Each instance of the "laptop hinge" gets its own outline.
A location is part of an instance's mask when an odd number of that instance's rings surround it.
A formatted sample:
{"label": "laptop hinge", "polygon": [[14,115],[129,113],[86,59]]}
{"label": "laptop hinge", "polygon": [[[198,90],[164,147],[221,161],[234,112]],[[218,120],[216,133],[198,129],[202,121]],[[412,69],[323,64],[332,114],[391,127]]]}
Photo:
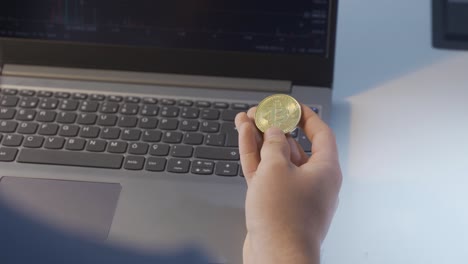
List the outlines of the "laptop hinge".
{"label": "laptop hinge", "polygon": [[242,90],[270,92],[289,93],[292,87],[292,82],[288,81],[240,78],[201,76],[194,75],[172,74],[153,73],[107,70],[83,69],[57,67],[35,66],[11,64],[5,64],[3,68],[3,76],[29,77],[44,78],[74,80],[127,83],[157,85],[184,87],[205,88]]}

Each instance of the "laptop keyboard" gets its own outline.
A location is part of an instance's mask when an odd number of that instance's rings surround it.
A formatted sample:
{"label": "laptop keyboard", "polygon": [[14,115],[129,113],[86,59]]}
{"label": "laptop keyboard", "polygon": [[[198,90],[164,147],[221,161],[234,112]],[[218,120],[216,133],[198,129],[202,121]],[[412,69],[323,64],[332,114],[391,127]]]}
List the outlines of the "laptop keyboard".
{"label": "laptop keyboard", "polygon": [[[234,123],[235,116],[240,112],[248,110],[252,105],[243,103],[179,100],[168,98],[156,98],[80,93],[5,89],[1,89],[0,94],[0,162],[12,162],[129,170],[138,171],[144,170],[154,172],[186,173],[234,177],[243,175],[239,163],[238,136]],[[312,146],[300,129],[291,133],[307,152]]]}

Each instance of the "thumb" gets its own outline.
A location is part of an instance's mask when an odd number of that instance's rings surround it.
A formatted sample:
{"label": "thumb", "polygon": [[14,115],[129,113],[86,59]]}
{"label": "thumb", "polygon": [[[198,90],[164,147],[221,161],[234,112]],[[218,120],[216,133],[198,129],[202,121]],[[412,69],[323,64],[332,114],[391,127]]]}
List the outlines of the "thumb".
{"label": "thumb", "polygon": [[273,127],[267,130],[264,135],[264,140],[260,155],[262,162],[275,162],[284,161],[289,162],[291,153],[290,152],[290,147],[286,137],[284,133],[279,128]]}

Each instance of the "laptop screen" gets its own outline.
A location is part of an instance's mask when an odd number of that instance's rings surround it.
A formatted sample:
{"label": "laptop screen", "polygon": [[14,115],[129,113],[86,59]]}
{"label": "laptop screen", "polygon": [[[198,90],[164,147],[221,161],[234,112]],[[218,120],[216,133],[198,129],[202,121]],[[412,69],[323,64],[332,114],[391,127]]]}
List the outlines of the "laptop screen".
{"label": "laptop screen", "polygon": [[434,46],[439,48],[460,49],[468,49],[468,0],[433,0],[433,42]]}
{"label": "laptop screen", "polygon": [[208,0],[189,1],[185,0],[102,0],[98,1],[86,0],[16,0],[3,2],[0,9],[0,37],[65,41],[71,42],[167,48],[285,54],[312,54],[325,56],[327,54],[330,10],[329,0],[296,0],[292,2],[273,0],[262,0],[252,1],[242,0],[230,1]]}

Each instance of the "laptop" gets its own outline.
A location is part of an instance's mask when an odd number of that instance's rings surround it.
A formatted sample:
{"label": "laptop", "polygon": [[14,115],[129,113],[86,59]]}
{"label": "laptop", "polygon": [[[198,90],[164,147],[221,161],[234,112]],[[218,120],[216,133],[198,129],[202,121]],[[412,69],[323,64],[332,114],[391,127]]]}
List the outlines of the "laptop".
{"label": "laptop", "polygon": [[[28,217],[77,235],[146,252],[183,246],[194,245],[209,253],[220,263],[242,263],[242,247],[246,232],[244,209],[246,186],[239,161],[238,136],[233,121],[237,113],[246,111],[268,95],[279,93],[288,94],[314,109],[325,121],[330,117],[337,11],[337,0],[299,0],[287,5],[280,1],[206,1],[200,2],[158,1],[18,0],[3,3],[0,12],[0,201]],[[307,152],[312,146],[301,130],[292,133]]]}

